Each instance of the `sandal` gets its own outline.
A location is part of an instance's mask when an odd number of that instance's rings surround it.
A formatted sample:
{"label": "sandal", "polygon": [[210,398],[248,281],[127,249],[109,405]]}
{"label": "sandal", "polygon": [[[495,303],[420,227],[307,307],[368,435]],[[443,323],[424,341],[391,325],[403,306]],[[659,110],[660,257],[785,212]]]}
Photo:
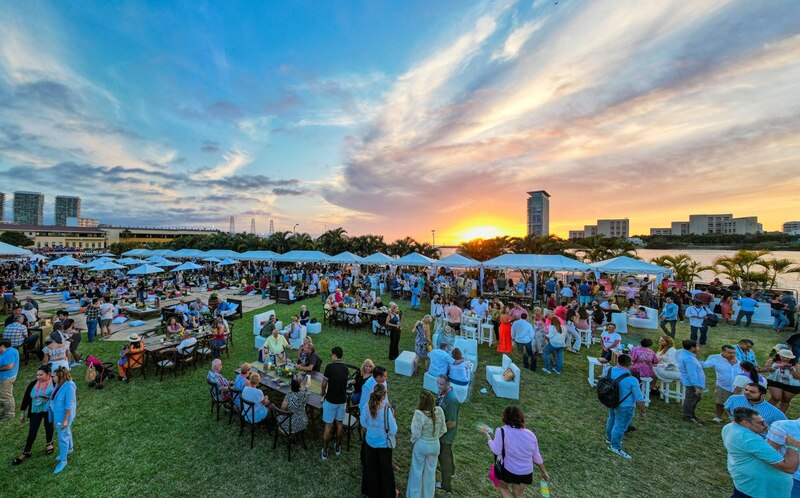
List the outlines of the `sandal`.
{"label": "sandal", "polygon": [[53,443],[47,443],[45,447],[45,454],[47,455],[51,455],[54,451],[54,447]]}
{"label": "sandal", "polygon": [[22,463],[31,457],[31,453],[24,453],[24,451],[21,455],[16,458],[15,459],[12,463],[12,465],[18,465]]}

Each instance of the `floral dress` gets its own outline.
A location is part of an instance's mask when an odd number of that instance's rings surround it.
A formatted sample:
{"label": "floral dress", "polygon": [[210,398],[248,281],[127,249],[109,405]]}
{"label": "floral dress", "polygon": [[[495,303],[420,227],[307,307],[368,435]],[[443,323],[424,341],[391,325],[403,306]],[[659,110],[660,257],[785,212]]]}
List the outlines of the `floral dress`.
{"label": "floral dress", "polygon": [[648,377],[652,379],[655,378],[653,367],[656,364],[660,361],[656,353],[652,349],[642,346],[636,346],[631,351],[631,359],[633,363],[630,370],[641,378]]}
{"label": "floral dress", "polygon": [[418,322],[415,328],[415,352],[419,358],[427,358],[428,354],[428,346],[427,337],[422,323]]}

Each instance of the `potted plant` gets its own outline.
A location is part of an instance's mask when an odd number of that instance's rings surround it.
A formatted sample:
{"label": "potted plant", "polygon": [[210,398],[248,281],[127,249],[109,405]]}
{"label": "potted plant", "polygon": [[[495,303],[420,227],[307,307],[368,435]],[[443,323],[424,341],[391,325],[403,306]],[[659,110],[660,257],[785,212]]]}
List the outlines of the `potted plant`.
{"label": "potted plant", "polygon": [[216,309],[220,302],[220,300],[217,293],[211,293],[211,294],[208,300],[208,305],[209,311],[213,312]]}

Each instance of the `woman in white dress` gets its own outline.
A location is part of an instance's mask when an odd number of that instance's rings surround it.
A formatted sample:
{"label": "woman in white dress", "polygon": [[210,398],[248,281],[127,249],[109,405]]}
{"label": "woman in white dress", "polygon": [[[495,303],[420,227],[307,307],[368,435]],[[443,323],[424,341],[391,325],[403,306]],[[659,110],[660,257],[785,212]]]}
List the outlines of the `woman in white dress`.
{"label": "woman in white dress", "polygon": [[659,349],[656,354],[659,359],[658,364],[653,366],[654,373],[659,380],[670,381],[680,379],[680,372],[677,365],[676,356],[676,351],[674,345],[674,341],[672,337],[666,335],[659,338]]}

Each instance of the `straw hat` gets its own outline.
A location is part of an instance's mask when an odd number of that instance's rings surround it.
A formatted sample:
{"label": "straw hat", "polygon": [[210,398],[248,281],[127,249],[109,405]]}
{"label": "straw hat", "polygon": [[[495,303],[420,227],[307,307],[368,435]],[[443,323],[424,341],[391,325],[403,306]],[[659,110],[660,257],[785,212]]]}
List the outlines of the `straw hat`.
{"label": "straw hat", "polygon": [[139,335],[135,333],[128,336],[128,340],[131,342],[139,342],[141,339]]}

